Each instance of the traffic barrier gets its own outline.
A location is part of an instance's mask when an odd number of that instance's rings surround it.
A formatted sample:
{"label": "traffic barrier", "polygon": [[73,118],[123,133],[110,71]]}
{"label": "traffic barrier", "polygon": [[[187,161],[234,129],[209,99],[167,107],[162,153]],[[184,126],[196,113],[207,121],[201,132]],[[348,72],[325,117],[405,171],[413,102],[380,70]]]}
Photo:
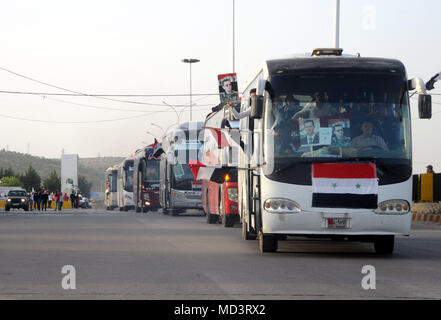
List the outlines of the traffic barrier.
{"label": "traffic barrier", "polygon": [[424,202],[435,203],[441,201],[441,174],[420,174],[418,175],[413,175],[413,180],[412,178],[413,183],[412,200],[415,202]]}

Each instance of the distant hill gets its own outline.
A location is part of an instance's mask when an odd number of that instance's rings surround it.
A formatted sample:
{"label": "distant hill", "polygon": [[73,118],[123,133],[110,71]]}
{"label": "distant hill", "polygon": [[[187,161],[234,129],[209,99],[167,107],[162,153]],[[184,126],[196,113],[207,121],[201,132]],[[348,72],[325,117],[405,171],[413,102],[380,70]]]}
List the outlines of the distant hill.
{"label": "distant hill", "polygon": [[[23,174],[28,169],[29,165],[32,165],[41,177],[42,181],[48,177],[51,171],[55,169],[59,177],[61,173],[61,159],[50,159],[42,157],[32,156],[32,155],[9,151],[2,150],[0,150],[0,168],[6,169],[10,167],[13,169],[16,174]],[[110,166],[121,163],[126,158],[122,157],[97,157],[95,158],[79,158],[78,169],[78,175],[85,176],[87,181],[92,182],[92,187],[91,191],[96,192],[104,192],[104,174],[106,169]]]}

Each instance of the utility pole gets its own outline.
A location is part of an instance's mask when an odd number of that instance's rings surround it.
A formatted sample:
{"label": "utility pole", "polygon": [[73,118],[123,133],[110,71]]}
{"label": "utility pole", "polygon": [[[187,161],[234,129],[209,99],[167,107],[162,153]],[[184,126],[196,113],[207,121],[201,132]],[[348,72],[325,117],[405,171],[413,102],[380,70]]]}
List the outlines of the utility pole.
{"label": "utility pole", "polygon": [[340,23],[340,0],[335,0],[335,11],[334,30],[334,46],[335,48],[339,48],[339,41]]}

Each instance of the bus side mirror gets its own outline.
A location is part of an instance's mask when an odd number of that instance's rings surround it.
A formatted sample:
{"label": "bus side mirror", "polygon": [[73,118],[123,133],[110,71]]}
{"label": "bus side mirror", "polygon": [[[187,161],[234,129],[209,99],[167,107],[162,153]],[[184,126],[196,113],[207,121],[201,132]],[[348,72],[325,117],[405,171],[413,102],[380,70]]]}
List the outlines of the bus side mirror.
{"label": "bus side mirror", "polygon": [[261,95],[257,95],[253,97],[251,97],[251,109],[250,118],[253,119],[260,119],[262,118],[263,110],[263,96]]}
{"label": "bus side mirror", "polygon": [[427,95],[421,94],[422,95],[418,95],[418,104],[419,118],[422,119],[431,119],[432,114],[432,110],[431,95]]}

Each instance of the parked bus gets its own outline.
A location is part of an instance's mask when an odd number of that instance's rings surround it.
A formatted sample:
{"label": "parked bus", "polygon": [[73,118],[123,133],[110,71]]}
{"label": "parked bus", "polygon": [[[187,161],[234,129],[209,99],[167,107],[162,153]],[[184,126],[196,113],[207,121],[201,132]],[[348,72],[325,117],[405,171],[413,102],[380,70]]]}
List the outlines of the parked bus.
{"label": "parked bus", "polygon": [[[244,239],[259,239],[259,249],[263,252],[277,251],[278,240],[293,236],[327,237],[334,239],[373,242],[376,253],[393,253],[395,235],[410,236],[412,192],[411,125],[409,98],[409,90],[417,89],[419,96],[419,118],[431,118],[431,96],[427,95],[424,82],[417,77],[408,81],[404,65],[399,60],[343,55],[341,49],[317,49],[310,54],[288,58],[265,61],[253,78],[247,83],[242,101],[241,112],[252,112],[240,120],[240,129],[250,134],[243,134],[242,139],[247,151],[240,154],[239,175],[239,210],[242,221],[242,234]],[[251,99],[251,107],[247,102],[252,88],[257,88],[257,96]]]}
{"label": "parked bus", "polygon": [[134,162],[133,158],[126,158],[119,166],[117,185],[117,198],[118,206],[120,211],[127,211],[134,208],[133,195],[133,182]]}
{"label": "parked bus", "polygon": [[[238,209],[237,180],[237,169],[233,169],[223,171],[220,180],[207,178],[202,179],[202,206],[207,218],[207,223],[211,223],[221,222],[226,227],[233,227],[235,222],[240,221]],[[210,129],[204,129],[204,144],[203,149],[202,162],[206,164],[221,167],[225,164],[232,166],[237,165],[238,149],[229,148],[228,150],[220,149],[218,145],[217,136],[215,137]],[[223,108],[209,114],[206,119],[204,126],[206,128],[227,128],[238,129],[239,120],[233,120],[228,108]]]}
{"label": "parked bus", "polygon": [[113,209],[118,207],[117,194],[117,189],[118,173],[119,167],[115,165],[108,168],[105,173],[105,204],[106,210],[113,210]]}
{"label": "parked bus", "polygon": [[136,152],[134,156],[134,168],[133,185],[134,203],[136,212],[146,212],[149,210],[156,210],[160,207],[159,196],[159,171],[160,157],[155,157],[154,152],[155,146],[159,147],[161,145],[155,145],[155,143],[138,150]]}
{"label": "parked bus", "polygon": [[166,136],[162,142],[162,147],[164,152],[161,156],[160,169],[160,201],[164,214],[170,213],[173,215],[183,212],[187,209],[202,209],[201,200],[201,182],[196,180],[190,168],[189,163],[190,158],[197,161],[202,142],[198,139],[204,122],[189,122],[181,125]]}

